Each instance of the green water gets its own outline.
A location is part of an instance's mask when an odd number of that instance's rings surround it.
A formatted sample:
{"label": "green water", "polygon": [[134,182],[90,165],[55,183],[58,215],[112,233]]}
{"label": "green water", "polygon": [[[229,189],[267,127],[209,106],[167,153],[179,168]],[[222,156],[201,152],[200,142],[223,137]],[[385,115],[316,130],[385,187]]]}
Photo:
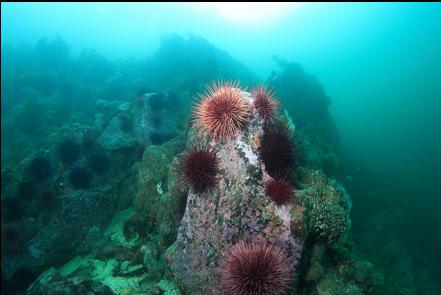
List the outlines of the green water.
{"label": "green water", "polygon": [[[93,118],[96,98],[132,102],[139,91],[171,89],[182,78],[187,88],[175,90],[183,106],[181,115],[185,117],[194,93],[212,78],[230,75],[228,67],[245,86],[258,80],[265,82],[279,67],[274,61],[275,56],[286,61],[299,63],[307,73],[315,76],[332,102],[329,111],[339,131],[338,155],[341,163],[332,174],[345,186],[352,199],[352,230],[355,253],[377,265],[384,274],[384,284],[373,294],[440,294],[441,206],[441,5],[437,3],[338,3],[240,5],[151,3],[71,4],[1,3],[2,81],[2,165],[16,165],[33,149],[41,147],[63,118],[72,112],[82,112]],[[219,70],[211,75],[204,68],[190,69],[197,60],[188,61],[189,56],[211,54],[211,46],[201,41],[187,47],[181,45],[188,36],[204,39],[221,50],[208,57]],[[41,119],[38,103],[32,104],[35,96],[59,102],[58,119]],[[43,71],[65,73],[62,79],[38,79],[41,59],[47,67]],[[99,93],[87,92],[87,88],[98,89],[113,77],[122,81],[118,86]],[[31,111],[13,124],[7,122],[8,118],[13,118],[24,102]],[[180,36],[163,51],[159,51],[163,40],[175,35]],[[215,61],[228,53],[235,61],[219,66]],[[51,47],[41,41],[45,36],[49,40],[63,40]],[[85,49],[95,50],[98,56],[83,54]],[[79,84],[87,95],[78,95]],[[95,68],[86,68],[91,59]],[[288,110],[291,102],[283,101]],[[15,130],[21,130],[18,138]]]}

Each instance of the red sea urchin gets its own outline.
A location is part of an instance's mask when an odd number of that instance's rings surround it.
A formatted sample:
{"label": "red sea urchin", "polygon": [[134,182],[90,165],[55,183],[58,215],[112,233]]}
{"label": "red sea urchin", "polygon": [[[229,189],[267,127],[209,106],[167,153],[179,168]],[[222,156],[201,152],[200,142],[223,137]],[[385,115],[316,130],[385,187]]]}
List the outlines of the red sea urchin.
{"label": "red sea urchin", "polygon": [[241,93],[237,90],[238,85],[235,83],[214,83],[205,94],[201,96],[201,100],[194,110],[195,126],[198,131],[210,133],[215,140],[223,140],[232,138],[237,131],[243,126],[249,114],[249,106],[246,100],[242,97]]}
{"label": "red sea urchin", "polygon": [[293,188],[290,182],[284,179],[274,179],[267,181],[265,184],[265,189],[266,195],[272,199],[277,205],[280,205],[285,204],[289,202],[290,198],[293,194]]}
{"label": "red sea urchin", "polygon": [[292,260],[283,249],[268,243],[262,240],[255,241],[257,242],[247,243],[240,241],[233,246],[221,267],[221,283],[223,291],[227,294],[232,295],[279,295],[288,294],[292,283],[293,274],[292,267]]}
{"label": "red sea urchin", "polygon": [[275,118],[277,114],[279,107],[279,102],[275,99],[275,95],[273,91],[269,89],[265,86],[260,86],[252,90],[252,93],[255,98],[254,103],[255,107],[260,115],[264,121],[267,121]]}
{"label": "red sea urchin", "polygon": [[210,150],[205,147],[200,147],[192,145],[187,152],[181,159],[181,167],[183,175],[182,182],[183,180],[184,184],[191,185],[195,193],[201,193],[208,190],[214,186],[216,180],[216,176],[218,172],[218,161],[215,152]]}
{"label": "red sea urchin", "polygon": [[268,174],[274,178],[286,178],[296,169],[296,159],[295,154],[296,150],[296,146],[291,129],[284,123],[280,122],[273,122],[273,123],[265,125],[263,134],[260,141],[261,145],[259,149],[259,152]]}

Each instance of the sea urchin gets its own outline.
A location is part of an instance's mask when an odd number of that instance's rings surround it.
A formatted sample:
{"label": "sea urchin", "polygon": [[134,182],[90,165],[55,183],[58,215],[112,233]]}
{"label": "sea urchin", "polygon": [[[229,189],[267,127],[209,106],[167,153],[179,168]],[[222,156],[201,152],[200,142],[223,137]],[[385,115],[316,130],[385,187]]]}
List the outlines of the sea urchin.
{"label": "sea urchin", "polygon": [[9,223],[5,225],[2,224],[1,233],[1,254],[18,254],[24,249],[25,243],[23,228],[15,223]]}
{"label": "sea urchin", "polygon": [[290,196],[293,195],[293,188],[290,182],[284,179],[274,179],[267,181],[265,184],[265,189],[266,195],[272,199],[277,205],[280,205],[288,203],[290,199]]}
{"label": "sea urchin", "polygon": [[264,133],[260,140],[261,144],[259,152],[268,174],[274,178],[286,178],[296,169],[296,156],[295,158],[296,146],[291,129],[284,123],[280,122],[272,122],[274,123],[264,125]]}
{"label": "sea urchin", "polygon": [[23,181],[18,185],[17,189],[17,193],[16,191],[17,196],[23,199],[28,200],[32,199],[34,197],[36,190],[34,185],[33,182],[29,181]]}
{"label": "sea urchin", "polygon": [[244,124],[249,114],[249,105],[238,90],[238,85],[233,83],[214,83],[205,94],[201,96],[201,100],[194,110],[194,115],[196,123],[195,126],[198,131],[209,133],[216,140],[223,140],[231,138]]}
{"label": "sea urchin", "polygon": [[224,262],[221,266],[221,283],[224,293],[232,295],[279,295],[288,294],[291,286],[293,274],[292,267],[292,260],[283,249],[268,243],[262,240],[250,243],[240,241],[231,248]]}
{"label": "sea urchin", "polygon": [[23,217],[24,213],[24,207],[23,203],[21,199],[9,196],[6,196],[1,202],[1,212],[2,220],[9,221],[17,221],[21,219]]}
{"label": "sea urchin", "polygon": [[264,121],[267,121],[275,118],[279,108],[279,102],[275,98],[274,92],[269,89],[265,86],[259,86],[251,91],[254,97],[255,97],[254,101],[254,105],[260,115]]}
{"label": "sea urchin", "polygon": [[187,152],[181,159],[181,167],[183,175],[182,179],[184,183],[192,186],[193,190],[197,193],[201,193],[210,189],[214,185],[216,180],[216,176],[218,172],[218,161],[215,152],[210,150],[205,147],[200,147],[192,145]]}

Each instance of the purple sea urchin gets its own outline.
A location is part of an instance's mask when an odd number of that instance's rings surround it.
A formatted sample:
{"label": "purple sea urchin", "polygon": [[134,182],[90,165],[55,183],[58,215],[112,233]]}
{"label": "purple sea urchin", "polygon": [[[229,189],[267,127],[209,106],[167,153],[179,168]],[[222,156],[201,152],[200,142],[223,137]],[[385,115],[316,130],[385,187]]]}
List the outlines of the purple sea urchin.
{"label": "purple sea urchin", "polygon": [[2,254],[10,254],[14,255],[20,253],[24,249],[25,243],[24,235],[22,227],[16,223],[10,223],[3,225],[2,223],[1,234],[1,249]]}
{"label": "purple sea urchin", "polygon": [[274,178],[286,178],[296,169],[295,146],[292,132],[286,124],[277,121],[276,123],[266,124],[264,128],[264,133],[261,138],[261,145],[259,151],[266,170],[269,175]]}
{"label": "purple sea urchin", "polygon": [[280,205],[285,204],[289,202],[290,198],[293,194],[293,188],[290,182],[284,179],[274,179],[267,181],[265,184],[265,189],[266,195],[272,199],[276,204]]}
{"label": "purple sea urchin", "polygon": [[193,186],[192,187],[195,193],[201,193],[208,190],[214,186],[216,180],[216,176],[218,172],[218,161],[215,152],[210,150],[205,147],[200,147],[192,145],[187,152],[181,159],[181,168],[183,173],[183,177],[182,179],[185,184]]}
{"label": "purple sea urchin", "polygon": [[227,294],[232,295],[279,295],[288,294],[292,283],[293,274],[292,267],[292,260],[283,249],[261,240],[250,243],[240,241],[231,247],[224,262],[221,266],[221,283],[223,291]]}

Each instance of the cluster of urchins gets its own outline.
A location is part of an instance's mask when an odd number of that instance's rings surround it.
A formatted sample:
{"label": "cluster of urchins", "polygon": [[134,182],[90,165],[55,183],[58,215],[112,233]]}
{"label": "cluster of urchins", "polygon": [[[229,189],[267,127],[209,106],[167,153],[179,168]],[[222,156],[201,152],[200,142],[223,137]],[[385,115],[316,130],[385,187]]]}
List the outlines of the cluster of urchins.
{"label": "cluster of urchins", "polygon": [[[27,246],[28,241],[32,239],[31,229],[25,228],[24,217],[31,217],[38,220],[44,220],[51,217],[48,213],[57,209],[61,203],[61,189],[57,183],[63,173],[58,172],[69,171],[67,179],[73,189],[85,189],[90,188],[94,174],[102,174],[106,172],[109,166],[109,160],[105,152],[99,148],[93,139],[84,136],[81,143],[69,138],[63,139],[57,147],[56,152],[58,158],[47,155],[38,155],[32,159],[20,177],[20,181],[11,195],[4,197],[1,202],[1,257],[22,255]],[[2,271],[2,291],[4,286],[14,294],[20,294],[38,277],[39,272],[29,266],[23,266],[14,271],[9,280],[4,280]],[[56,169],[59,165],[58,160],[62,163],[62,170]],[[12,174],[6,180],[12,182]],[[41,214],[42,218],[34,214]],[[78,162],[83,162],[79,166]]]}
{"label": "cluster of urchins", "polygon": [[[15,190],[15,194],[11,196],[6,196],[1,202],[1,214],[2,226],[1,230],[2,244],[2,255],[17,255],[24,249],[26,240],[30,238],[26,236],[21,222],[27,214],[42,214],[47,215],[47,213],[56,209],[60,204],[60,188],[57,181],[60,177],[60,174],[55,175],[57,163],[54,157],[39,155],[32,159],[24,173],[20,175],[21,179]],[[81,144],[72,139],[66,138],[60,142],[57,148],[57,153],[63,166],[63,170],[70,171],[68,179],[72,188],[79,189],[86,189],[90,187],[94,174],[104,174],[109,165],[109,161],[105,152],[92,145],[85,140]],[[76,164],[84,155],[85,163],[81,165]]]}
{"label": "cluster of urchins", "polygon": [[[248,243],[241,241],[232,246],[225,260],[221,263],[220,272],[223,292],[227,294],[251,295],[276,294],[287,294],[291,288],[293,274],[292,267],[292,261],[285,250],[268,243],[263,239],[258,239],[254,242]],[[296,167],[296,147],[291,128],[278,117],[279,103],[275,98],[274,92],[263,86],[259,86],[251,91],[254,97],[253,106],[264,122],[263,134],[260,138],[259,154],[271,179],[264,183],[265,194],[279,206],[290,202],[293,195],[293,187],[290,181],[290,176]],[[244,125],[252,111],[252,105],[244,98],[237,83],[217,83],[212,86],[201,98],[194,111],[195,127],[198,132],[209,135],[214,141],[222,141],[231,140]],[[215,186],[219,163],[214,150],[206,146],[192,144],[181,160],[181,166],[184,182],[192,187],[193,192],[198,194],[209,191]]]}

